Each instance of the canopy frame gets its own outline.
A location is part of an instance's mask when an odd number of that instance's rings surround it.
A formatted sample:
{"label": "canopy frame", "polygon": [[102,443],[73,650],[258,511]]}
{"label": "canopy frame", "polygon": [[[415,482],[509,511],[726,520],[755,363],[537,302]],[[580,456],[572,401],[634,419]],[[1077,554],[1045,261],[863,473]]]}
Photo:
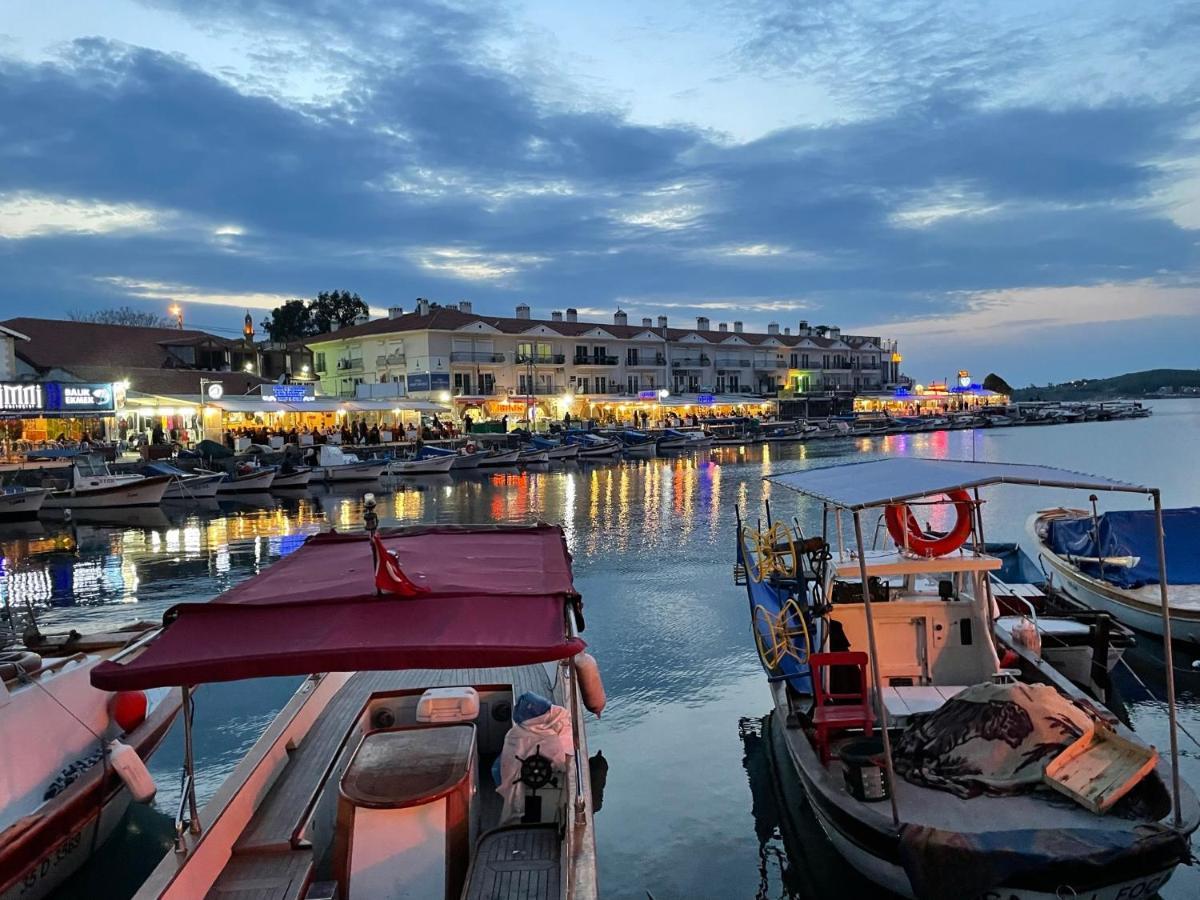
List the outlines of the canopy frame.
{"label": "canopy frame", "polygon": [[[1176,697],[1161,490],[1155,487],[1124,483],[1047,466],[1031,466],[1028,477],[1012,473],[1021,465],[952,460],[924,460],[933,463],[945,463],[947,472],[960,472],[966,467],[979,466],[980,478],[948,477],[944,484],[933,486],[926,484],[917,492],[905,492],[864,500],[833,497],[803,486],[801,475],[856,466],[886,467],[900,458],[891,458],[769,475],[765,480],[821,501],[824,505],[825,539],[828,540],[828,511],[832,508],[836,514],[840,539],[841,510],[852,513],[862,586],[864,613],[872,664],[873,685],[878,699],[883,697],[881,674],[873,661],[878,659],[873,615],[869,592],[866,554],[860,517],[863,511],[959,490],[973,492],[976,520],[982,520],[978,490],[982,487],[1003,484],[1136,494],[1150,497],[1154,508],[1168,711],[1172,785],[1173,824],[1176,829],[1182,828],[1181,783],[1179,770]],[[879,700],[886,772],[890,783],[894,783],[894,767],[884,704]],[[898,828],[901,822],[894,789],[890,793],[894,826]],[[993,466],[1004,466],[1004,471],[990,470]],[[1055,473],[1046,478],[1045,472]]]}

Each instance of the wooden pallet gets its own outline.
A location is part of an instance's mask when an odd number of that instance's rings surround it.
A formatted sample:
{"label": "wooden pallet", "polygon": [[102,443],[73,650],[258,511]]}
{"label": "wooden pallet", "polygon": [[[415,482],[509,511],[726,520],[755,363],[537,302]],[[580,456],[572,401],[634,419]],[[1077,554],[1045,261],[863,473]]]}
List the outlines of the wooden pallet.
{"label": "wooden pallet", "polygon": [[1118,734],[1102,722],[1096,722],[1091,730],[1075,741],[1047,766],[1043,777],[1047,784],[1093,812],[1102,815],[1155,768],[1159,757],[1155,748],[1132,741]]}

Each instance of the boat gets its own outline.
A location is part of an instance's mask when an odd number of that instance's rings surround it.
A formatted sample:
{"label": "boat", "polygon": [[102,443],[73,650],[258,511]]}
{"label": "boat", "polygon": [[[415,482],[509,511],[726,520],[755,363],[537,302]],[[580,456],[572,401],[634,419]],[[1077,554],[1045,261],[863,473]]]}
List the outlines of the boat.
{"label": "boat", "polygon": [[215,497],[220,483],[224,480],[224,473],[215,473],[199,474],[187,471],[165,461],[158,461],[147,464],[143,474],[168,476],[171,480],[164,494],[164,499],[198,499]]}
{"label": "boat", "polygon": [[36,518],[38,512],[41,508],[49,492],[46,488],[27,487],[20,485],[5,485],[0,490],[0,520],[7,521]]}
{"label": "boat", "polygon": [[345,452],[340,447],[325,444],[313,449],[313,478],[327,482],[345,482],[377,480],[389,468],[390,460],[360,460],[357,455]]}
{"label": "boat", "polygon": [[639,443],[624,443],[622,449],[623,455],[629,458],[654,458],[657,454],[657,447],[656,442],[651,440]]}
{"label": "boat", "polygon": [[579,446],[578,459],[595,459],[610,458],[620,454],[622,447],[621,441],[614,439],[607,439],[585,432],[567,434],[566,440]]}
{"label": "boat", "polygon": [[[1163,634],[1160,573],[1156,556],[1156,537],[1153,510],[1118,510],[1095,515],[1083,509],[1052,508],[1037,512],[1027,521],[1027,532],[1056,589],[1089,608],[1106,611],[1136,630],[1159,636]],[[1200,507],[1164,510],[1167,589],[1173,638],[1200,643]]]}
{"label": "boat", "polygon": [[75,456],[72,467],[70,486],[60,490],[52,490],[43,500],[43,509],[91,509],[159,505],[171,483],[171,477],[163,475],[149,476],[137,474],[113,474],[104,460],[97,455]]}
{"label": "boat", "polygon": [[431,459],[449,457],[453,460],[450,468],[455,471],[476,468],[487,455],[486,451],[474,449],[475,444],[469,444],[461,450],[457,450],[429,445],[424,445],[414,454],[413,459]]}
{"label": "boat", "polygon": [[272,490],[306,488],[312,477],[312,468],[305,466],[296,466],[286,463],[275,470],[275,474],[270,486]]}
{"label": "boat", "polygon": [[112,834],[134,797],[119,771],[139,770],[133,781],[139,800],[148,801],[154,786],[144,764],[162,742],[181,704],[179,689],[157,688],[143,692],[115,693],[92,687],[88,679],[95,666],[105,660],[124,661],[137,657],[160,630],[153,623],[138,623],[96,634],[40,634],[35,625],[21,641],[0,648],[0,752],[5,764],[0,792],[0,898],[34,900],[50,896]]}
{"label": "boat", "polygon": [[691,449],[693,446],[687,435],[680,431],[673,429],[666,429],[657,437],[657,448],[659,452],[670,452]]}
{"label": "boat", "polygon": [[268,491],[274,483],[276,472],[274,467],[263,467],[246,464],[237,467],[232,473],[223,473],[225,477],[217,485],[217,496],[224,496],[232,494],[259,493]]}
{"label": "boat", "polygon": [[398,457],[389,461],[385,472],[390,475],[446,474],[455,466],[458,456],[454,451],[442,454],[428,454],[423,456],[419,453],[409,458]]}
{"label": "boat", "polygon": [[562,442],[535,435],[530,439],[530,446],[546,451],[548,459],[552,461],[563,461],[576,459],[580,451],[579,445]]}
{"label": "boat", "polygon": [[[1103,900],[1153,895],[1190,856],[1189,839],[1200,823],[1200,802],[1179,775],[1170,641],[1165,639],[1170,749],[1161,755],[1041,657],[1026,633],[1007,642],[992,620],[992,574],[1002,569],[1001,559],[965,546],[984,547],[979,489],[1005,483],[1102,491],[1154,490],[1043,466],[894,457],[767,476],[773,487],[790,489],[823,505],[823,531],[806,535],[797,522],[775,521],[768,506],[765,524],[753,529],[738,519],[736,579],[747,586],[752,631],[790,757],[818,823],[850,866],[884,889],[906,897],[1096,898]],[[925,533],[906,505],[945,495],[955,524],[944,533]],[[872,522],[881,508],[895,547],[868,551],[862,537],[864,516]],[[1076,779],[1092,764],[1104,777],[1090,785]],[[850,546],[835,544],[848,516],[854,540]]]}
{"label": "boat", "polygon": [[596,672],[578,632],[582,625],[564,534],[557,525],[426,526],[376,531],[372,498],[367,497],[368,534],[317,534],[288,556],[209,603],[182,603],[170,610],[162,638],[131,664],[99,666],[91,677],[100,689],[127,690],[286,675],[307,675],[304,682],[202,810],[197,807],[191,712],[196,697],[184,688],[185,789],[178,818],[176,843],[135,895],[139,899],[231,896],[376,898],[381,897],[519,897],[536,900],[595,900],[597,889],[592,798],[584,708],[603,708]]}
{"label": "boat", "polygon": [[479,462],[479,467],[484,467],[488,468],[492,467],[513,466],[517,465],[520,454],[520,450],[504,450],[494,449]]}
{"label": "boat", "polygon": [[548,451],[537,448],[531,448],[520,450],[517,462],[521,465],[530,465],[545,464],[549,462]]}

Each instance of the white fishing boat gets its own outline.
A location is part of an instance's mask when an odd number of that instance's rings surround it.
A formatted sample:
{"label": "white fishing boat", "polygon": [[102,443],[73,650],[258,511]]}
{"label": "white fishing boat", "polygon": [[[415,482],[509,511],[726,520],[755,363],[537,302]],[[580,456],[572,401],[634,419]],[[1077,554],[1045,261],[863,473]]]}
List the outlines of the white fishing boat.
{"label": "white fishing boat", "polygon": [[[1036,639],[997,626],[991,574],[1002,568],[1000,559],[964,546],[985,547],[979,489],[1004,483],[1154,494],[1152,489],[1046,467],[894,457],[770,476],[768,480],[824,505],[823,530],[818,536],[770,519],[759,529],[738,526],[738,578],[747,585],[755,641],[785,733],[786,750],[823,830],[852,867],[880,886],[902,896],[948,900],[955,897],[1051,898],[1075,895],[1107,900],[1153,895],[1190,856],[1189,839],[1200,823],[1200,802],[1179,776],[1171,641],[1164,640],[1170,751],[1162,755],[1095,703],[1040,655]],[[945,533],[925,533],[905,504],[942,496],[956,520]],[[863,539],[863,518],[872,523],[882,509],[896,548],[868,552]]]}
{"label": "white fishing boat", "polygon": [[368,500],[369,535],[328,534],[312,537],[303,547],[210,604],[179,604],[147,658],[97,668],[93,681],[104,689],[121,690],[286,675],[309,676],[202,810],[196,801],[190,689],[184,688],[185,791],[178,818],[176,844],[137,893],[136,898],[259,897],[298,898],[521,898],[525,900],[594,900],[598,893],[584,708],[603,709],[598,673],[576,630],[582,625],[563,532],[556,526],[443,526],[375,533]]}
{"label": "white fishing boat", "polygon": [[314,449],[313,477],[331,483],[343,482],[366,481],[378,479],[388,469],[389,460],[373,460],[361,461],[357,455],[345,452],[340,447],[324,444]]}
{"label": "white fishing boat", "polygon": [[224,473],[206,473],[202,474],[185,470],[166,462],[160,461],[149,463],[146,467],[146,474],[168,476],[171,480],[164,495],[164,499],[209,499],[215,497],[219,486],[225,479]]}
{"label": "white fishing boat", "polygon": [[478,462],[478,467],[488,468],[493,467],[513,466],[517,464],[520,454],[520,450],[494,450]]}
{"label": "white fishing boat", "polygon": [[453,453],[436,455],[422,456],[407,458],[396,458],[389,461],[386,474],[394,475],[445,474],[454,467],[459,455]]}
{"label": "white fishing boat", "polygon": [[623,454],[629,458],[654,458],[657,454],[657,443],[654,441],[646,441],[639,443],[625,443],[623,447]]}
{"label": "white fishing boat", "polygon": [[284,466],[276,469],[275,474],[270,486],[272,490],[283,489],[294,489],[307,487],[311,480],[313,473],[311,467],[303,466],[294,466],[288,467]]}
{"label": "white fishing boat", "polygon": [[560,443],[549,440],[534,437],[531,445],[545,451],[550,461],[564,461],[577,459],[581,448],[576,444]]}
{"label": "white fishing boat", "polygon": [[[1083,509],[1056,508],[1039,511],[1028,519],[1027,531],[1052,580],[1054,587],[1091,609],[1106,611],[1136,630],[1161,636],[1163,632],[1163,615],[1159,600],[1163,578],[1157,560],[1153,510],[1112,511],[1095,516]],[[1164,510],[1166,564],[1165,573],[1173,638],[1200,643],[1200,507]]]}
{"label": "white fishing boat", "polygon": [[139,623],[111,632],[97,634],[29,635],[29,642],[11,643],[0,649],[0,756],[3,760],[3,776],[0,780],[0,900],[36,900],[49,896],[111,835],[134,797],[145,803],[153,796],[154,784],[144,764],[163,739],[182,701],[178,689],[158,688],[142,692],[110,692],[92,687],[89,680],[92,669],[103,660],[127,660],[136,657],[159,631],[155,625]]}
{"label": "white fishing boat", "polygon": [[217,496],[225,496],[233,494],[262,493],[268,491],[274,482],[276,474],[275,467],[241,465],[233,473],[224,473],[224,477],[217,485]]}
{"label": "white fishing boat", "polygon": [[170,476],[146,476],[138,474],[113,474],[107,465],[98,455],[77,456],[72,466],[70,486],[60,490],[53,490],[43,500],[43,509],[108,509],[120,507],[159,505],[172,481]]}
{"label": "white fishing boat", "polygon": [[623,446],[621,441],[613,439],[605,439],[589,433],[571,434],[568,439],[579,447],[578,459],[598,459],[611,458],[620,454]]}
{"label": "white fishing boat", "polygon": [[547,450],[536,448],[521,450],[518,459],[518,464],[522,465],[541,464],[545,464],[549,462],[549,456]]}
{"label": "white fishing boat", "polygon": [[0,520],[6,521],[36,518],[37,514],[49,493],[46,488],[27,487],[19,485],[7,485],[0,488]]}

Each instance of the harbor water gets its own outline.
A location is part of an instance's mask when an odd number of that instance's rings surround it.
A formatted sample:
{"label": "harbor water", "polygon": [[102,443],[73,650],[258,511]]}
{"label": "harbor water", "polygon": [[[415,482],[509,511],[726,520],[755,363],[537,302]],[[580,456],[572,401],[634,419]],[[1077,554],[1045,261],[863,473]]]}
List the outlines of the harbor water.
{"label": "harbor water", "polygon": [[[565,527],[587,616],[586,640],[600,662],[609,700],[602,720],[588,722],[593,774],[604,793],[596,816],[602,895],[619,899],[879,896],[852,874],[806,815],[798,787],[767,756],[761,734],[771,703],[750,635],[744,590],[731,581],[736,507],[754,520],[770,498],[773,514],[813,527],[818,510],[761,479],[772,473],[888,455],[1042,463],[1159,486],[1167,506],[1200,505],[1195,448],[1200,441],[1200,400],[1158,401],[1148,419],[721,448],[680,457],[400,480],[374,486],[381,524],[552,521]],[[94,630],[137,619],[156,620],[175,602],[205,600],[272,564],[321,528],[361,528],[363,488],[312,488],[298,495],[249,496],[234,503],[182,504],[128,514],[124,521],[0,525],[5,603],[37,608],[42,629]],[[178,724],[149,766],[160,788],[153,806],[133,809],[117,835],[60,895],[66,897],[127,898],[170,846],[182,748]],[[298,678],[204,686],[199,692],[196,718],[198,775],[202,801],[212,794],[296,687]],[[1122,693],[1135,728],[1165,753],[1168,745],[1162,672],[1153,670],[1151,646],[1133,660],[1138,679],[1118,669]],[[1023,540],[1024,519],[1038,507],[1088,504],[1080,493],[995,487],[985,493],[988,540]],[[1181,723],[1200,738],[1200,674],[1190,670],[1197,651],[1179,651]],[[1200,873],[1184,868],[1161,893],[1167,897],[1200,897]],[[1200,747],[1181,733],[1184,777],[1200,789]],[[1143,498],[1119,495],[1101,508],[1139,507]]]}

